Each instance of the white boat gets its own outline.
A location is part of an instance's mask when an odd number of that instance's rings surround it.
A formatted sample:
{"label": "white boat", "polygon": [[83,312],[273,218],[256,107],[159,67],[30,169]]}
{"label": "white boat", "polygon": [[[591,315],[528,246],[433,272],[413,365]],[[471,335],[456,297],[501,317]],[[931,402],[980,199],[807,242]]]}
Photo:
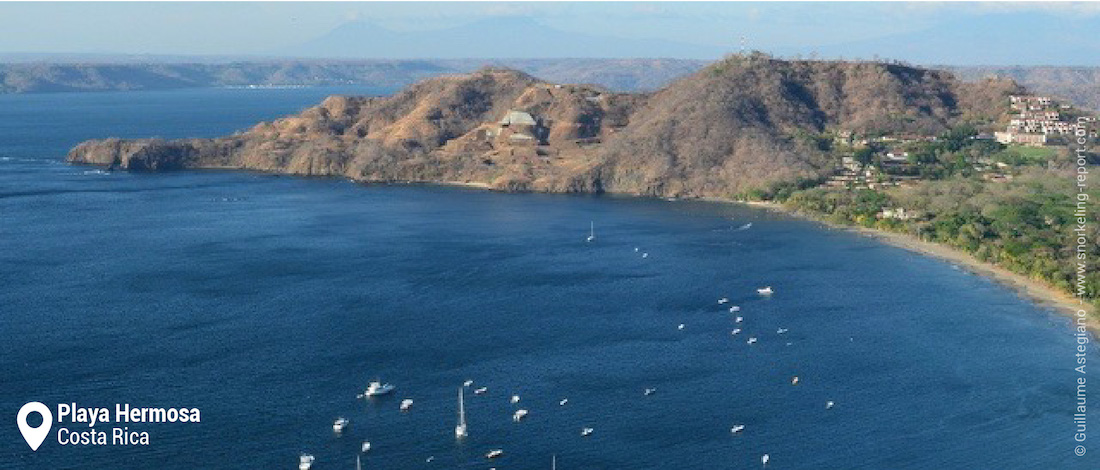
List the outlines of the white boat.
{"label": "white boat", "polygon": [[591,435],[594,431],[594,429],[589,427],[584,427],[581,432],[581,436],[585,437]]}
{"label": "white boat", "polygon": [[301,454],[299,462],[299,467],[298,465],[299,470],[310,470],[315,460],[314,456],[307,454]]}
{"label": "white boat", "polygon": [[734,425],[731,429],[731,433],[736,434],[741,432],[745,427],[745,425],[739,425],[741,424],[737,425]]}
{"label": "white boat", "polygon": [[342,417],[338,417],[335,421],[332,427],[335,432],[339,433],[345,430],[349,423],[347,419]]}
{"label": "white boat", "polygon": [[735,328],[735,329],[731,331],[731,335],[735,335],[739,334],[742,330],[739,328]]}
{"label": "white boat", "polygon": [[487,460],[488,459],[493,459],[499,457],[504,454],[502,449],[493,449],[495,450],[490,450],[486,455]]}
{"label": "white boat", "polygon": [[770,295],[774,293],[774,291],[771,286],[765,286],[767,287],[759,288],[757,289],[757,293],[761,295]]}
{"label": "white boat", "polygon": [[519,409],[514,413],[513,417],[513,421],[518,422],[519,422],[528,415],[528,410],[524,409]]}
{"label": "white boat", "polygon": [[403,411],[408,411],[411,407],[413,404],[413,400],[411,399],[403,399],[400,404],[400,410]]}
{"label": "white boat", "polygon": [[635,247],[634,250],[634,252],[639,252],[640,250],[640,248],[639,247]]}
{"label": "white boat", "polygon": [[656,390],[655,388],[645,388],[643,392],[644,397],[645,396],[648,396],[654,394]]}
{"label": "white boat", "polygon": [[835,405],[836,404],[832,401],[827,401],[826,405],[826,409],[832,409]]}
{"label": "white boat", "polygon": [[743,322],[743,318],[742,316],[738,316],[735,318],[735,322],[738,323],[739,323]]}
{"label": "white boat", "polygon": [[464,410],[463,388],[459,388],[458,399],[458,403],[459,413],[458,422],[455,428],[455,434],[456,438],[463,438],[467,436],[467,427]]}
{"label": "white boat", "polygon": [[519,402],[520,401],[520,397],[517,395],[513,395],[510,400],[511,403],[514,404]]}
{"label": "white boat", "polygon": [[463,384],[464,387],[468,387],[472,386],[474,382],[473,381],[468,379]]}
{"label": "white boat", "polygon": [[647,252],[642,254],[642,258],[648,258],[648,254]]}
{"label": "white boat", "polygon": [[749,344],[753,344],[757,342],[758,341],[756,337],[750,337],[747,342]]}
{"label": "white boat", "polygon": [[718,300],[718,304],[724,304],[729,302],[729,299],[727,298],[722,298]]}
{"label": "white boat", "polygon": [[738,312],[742,309],[738,306],[732,306],[729,308],[729,312],[732,313]]}
{"label": "white boat", "polygon": [[778,329],[777,330],[777,334],[784,334],[788,332],[789,330],[784,328],[780,328]]}
{"label": "white boat", "polygon": [[366,397],[385,395],[391,393],[396,387],[388,383],[382,383],[376,380],[369,383],[367,388],[364,393]]}
{"label": "white boat", "polygon": [[770,458],[769,454],[764,454],[761,458],[762,463],[764,467],[766,467],[770,460]]}
{"label": "white boat", "polygon": [[475,395],[476,394],[479,395],[487,393],[487,387],[481,387],[474,390]]}
{"label": "white boat", "polygon": [[794,376],[791,381],[792,386],[793,385],[797,385],[798,384],[800,379],[799,378],[798,376]]}
{"label": "white boat", "polygon": [[371,443],[368,441],[364,441],[361,446],[361,453],[367,453],[371,448]]}
{"label": "white boat", "polygon": [[587,242],[591,242],[595,240],[594,227],[594,222],[590,222],[590,234],[586,239]]}
{"label": "white boat", "polygon": [[426,463],[430,463],[434,461],[434,456],[430,456],[426,459]]}
{"label": "white boat", "polygon": [[563,406],[567,404],[568,403],[568,399],[567,398],[563,398],[559,403],[559,406]]}
{"label": "white boat", "polygon": [[683,330],[685,328],[685,324],[682,323],[678,325],[678,330]]}

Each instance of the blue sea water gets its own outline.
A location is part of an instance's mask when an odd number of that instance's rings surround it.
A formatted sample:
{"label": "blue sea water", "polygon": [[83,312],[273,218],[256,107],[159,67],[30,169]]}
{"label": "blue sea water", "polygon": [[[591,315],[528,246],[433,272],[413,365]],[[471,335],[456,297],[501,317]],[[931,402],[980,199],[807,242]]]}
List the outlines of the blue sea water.
{"label": "blue sea water", "polygon": [[[0,416],[0,468],[295,468],[300,451],[317,456],[316,469],[352,468],[362,440],[372,442],[365,469],[543,469],[556,454],[559,469],[757,469],[765,452],[773,469],[1100,469],[1099,449],[1074,457],[1075,344],[1068,319],[984,278],[936,260],[806,221],[735,205],[628,198],[495,193],[455,188],[359,185],[340,180],[291,178],[240,172],[108,173],[62,163],[65,150],[87,137],[219,136],[314,104],[326,94],[365,90],[232,90],[0,96]],[[149,446],[60,446],[56,429],[87,430],[86,424],[58,423],[37,453],[20,438],[14,415],[27,401],[112,408],[119,402],[139,407],[198,407],[201,423],[128,424],[151,435]],[[455,442],[456,391],[467,378],[489,393],[466,396],[470,436]],[[355,397],[375,377],[397,384],[395,395],[365,401]],[[741,307],[742,324],[717,301],[724,296]],[[330,424],[341,415],[352,423],[341,437]],[[531,410],[524,423],[510,420],[517,407]],[[490,463],[483,454],[497,447],[505,456]],[[402,397],[416,400],[408,413],[397,410]],[[777,292],[765,299],[754,292],[767,284]],[[594,220],[597,240],[584,242]],[[747,425],[739,435],[729,433],[733,424]]]}

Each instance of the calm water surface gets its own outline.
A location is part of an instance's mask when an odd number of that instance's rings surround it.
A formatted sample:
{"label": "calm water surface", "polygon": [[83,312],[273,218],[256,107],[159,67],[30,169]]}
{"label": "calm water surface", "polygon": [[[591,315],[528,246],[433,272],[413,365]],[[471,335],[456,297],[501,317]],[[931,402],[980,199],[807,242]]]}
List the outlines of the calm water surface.
{"label": "calm water surface", "polygon": [[[429,187],[362,186],[342,181],[224,172],[153,174],[105,173],[61,163],[65,150],[82,139],[106,136],[215,136],[312,105],[326,94],[365,90],[196,90],[172,92],[0,96],[0,410],[0,457],[4,468],[295,468],[299,451],[317,455],[316,469],[353,468],[360,442],[371,440],[366,469],[460,468],[544,469],[556,453],[559,469],[672,469],[756,468],[766,452],[774,469],[1098,469],[1100,446],[1083,458],[1073,457],[1074,342],[1066,319],[995,284],[951,265],[807,222],[731,205],[622,198],[507,194]],[[60,447],[54,434],[33,454],[19,437],[14,418],[19,406],[32,400],[93,406],[199,407],[201,424],[137,424],[130,429],[150,432],[150,446]],[[466,378],[490,391],[466,397],[470,437],[459,444],[453,439],[457,389]],[[367,402],[355,397],[375,376],[398,385],[397,394]],[[742,324],[716,301],[723,296],[742,307]],[[338,415],[351,419],[349,431],[337,438],[330,425]],[[509,419],[518,406],[531,410],[523,424]],[[490,464],[482,455],[495,447],[506,455]],[[597,241],[584,243],[590,220],[596,223]],[[774,285],[776,295],[761,299],[754,289]],[[412,411],[398,412],[399,400],[414,398]],[[739,436],[728,432],[733,423],[748,426]],[[587,439],[578,435],[583,426],[596,429]]]}

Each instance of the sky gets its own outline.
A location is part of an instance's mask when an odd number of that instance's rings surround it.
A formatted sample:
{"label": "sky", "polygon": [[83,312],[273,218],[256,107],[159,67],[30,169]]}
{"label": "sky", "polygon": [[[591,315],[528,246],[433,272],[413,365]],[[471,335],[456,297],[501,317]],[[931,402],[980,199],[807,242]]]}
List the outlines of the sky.
{"label": "sky", "polygon": [[1055,22],[1061,19],[1098,28],[1080,33],[1091,40],[1100,27],[1100,3],[914,3],[826,2],[649,3],[637,2],[585,3],[545,2],[496,3],[485,2],[401,3],[335,3],[255,2],[233,3],[0,3],[0,53],[81,53],[202,55],[270,55],[272,51],[301,44],[351,21],[370,21],[385,28],[404,32],[452,27],[492,17],[528,17],[564,32],[591,32],[628,39],[656,39],[736,49],[744,35],[751,50],[811,50],[815,47],[860,42],[926,31],[972,19],[967,28],[980,35],[986,27],[991,35],[1005,26],[980,19],[1002,15],[1041,14]]}

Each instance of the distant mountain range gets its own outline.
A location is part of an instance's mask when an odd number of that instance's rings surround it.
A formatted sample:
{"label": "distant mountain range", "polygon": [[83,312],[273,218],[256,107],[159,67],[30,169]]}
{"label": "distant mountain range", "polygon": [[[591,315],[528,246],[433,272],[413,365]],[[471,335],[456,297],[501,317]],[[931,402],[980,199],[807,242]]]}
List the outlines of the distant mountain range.
{"label": "distant mountain range", "polygon": [[901,33],[873,39],[829,45],[778,48],[774,52],[785,56],[814,53],[823,58],[899,59],[911,63],[924,64],[1050,66],[1100,66],[1100,42],[1096,41],[1094,32],[1100,29],[1100,16],[1056,14],[1033,12],[1022,12],[970,16],[919,31]]}
{"label": "distant mountain range", "polygon": [[523,17],[494,17],[444,29],[424,31],[395,31],[368,21],[359,21],[346,23],[319,37],[294,47],[269,51],[270,55],[317,58],[447,59],[477,57],[510,58],[644,58],[716,59],[731,51],[716,46],[691,44],[659,39],[627,39],[595,34],[562,31],[531,18]]}
{"label": "distant mountain range", "polygon": [[[487,65],[514,68],[551,82],[595,84],[616,91],[653,91],[706,66],[708,61],[679,59],[438,59],[434,60],[272,60],[245,62],[129,63],[0,63],[0,93],[25,93],[91,91],[157,90],[208,87],[249,86],[319,86],[356,85],[366,88],[395,89],[438,75],[469,72]],[[1036,92],[1056,96],[1087,109],[1100,110],[1100,67],[1017,66],[1013,67],[978,66],[935,66],[950,71],[969,82],[988,76],[1008,77]]]}
{"label": "distant mountain range", "polygon": [[396,89],[429,77],[452,73],[469,72],[488,65],[516,68],[541,78],[558,82],[595,84],[617,91],[644,91],[658,89],[674,79],[692,73],[705,65],[705,61],[668,59],[449,59],[445,60],[277,60],[250,62],[213,63],[73,63],[67,64],[33,63],[0,64],[0,93],[25,93],[91,91],[157,90],[206,87],[255,86],[316,86],[357,85],[370,88]]}

